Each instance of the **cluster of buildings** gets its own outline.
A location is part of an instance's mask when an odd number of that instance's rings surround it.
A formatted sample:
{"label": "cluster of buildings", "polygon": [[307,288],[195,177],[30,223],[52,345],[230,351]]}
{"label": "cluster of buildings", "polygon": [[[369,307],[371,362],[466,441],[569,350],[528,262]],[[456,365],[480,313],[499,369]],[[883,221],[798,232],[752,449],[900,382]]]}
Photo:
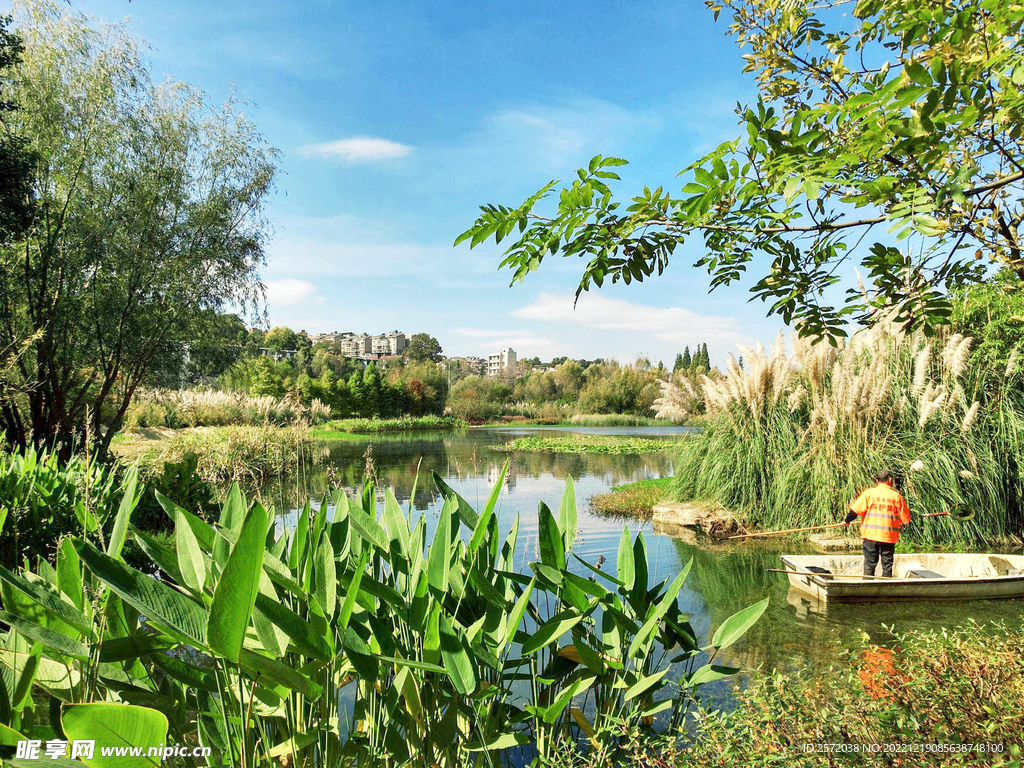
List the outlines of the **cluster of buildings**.
{"label": "cluster of buildings", "polygon": [[[383,358],[402,355],[409,346],[409,338],[405,333],[395,330],[390,332],[376,335],[363,333],[341,332],[334,332],[309,335],[310,341],[314,344],[328,344],[340,355],[367,361],[379,360]],[[489,354],[487,358],[469,357],[448,358],[453,362],[460,362],[467,366],[474,374],[495,377],[518,376],[517,354],[513,349],[507,347],[497,352]],[[276,350],[266,349],[261,352],[277,360],[290,359],[296,354],[296,350]]]}
{"label": "cluster of buildings", "polygon": [[377,335],[373,335],[364,333],[358,334],[350,332],[336,332],[311,335],[310,338],[313,343],[327,343],[334,347],[337,352],[343,356],[365,360],[376,360],[390,356],[400,355],[408,348],[409,340],[406,334],[396,330],[391,332]]}

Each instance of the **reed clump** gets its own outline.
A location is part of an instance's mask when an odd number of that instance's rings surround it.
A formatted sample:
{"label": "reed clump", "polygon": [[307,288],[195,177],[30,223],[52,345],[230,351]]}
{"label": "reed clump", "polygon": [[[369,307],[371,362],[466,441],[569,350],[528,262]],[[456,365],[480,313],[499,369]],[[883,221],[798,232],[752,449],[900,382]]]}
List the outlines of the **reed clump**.
{"label": "reed clump", "polygon": [[[704,434],[679,446],[673,492],[680,499],[713,501],[745,513],[753,524],[766,529],[830,523],[842,518],[855,495],[866,486],[879,468],[892,468],[913,510],[922,513],[957,509],[975,514],[969,523],[952,518],[920,521],[908,527],[904,535],[916,541],[976,543],[1021,534],[1024,491],[1024,394],[1019,367],[1012,364],[995,373],[972,364],[972,338],[951,332],[935,338],[901,332],[893,322],[884,322],[854,334],[846,344],[813,343],[795,336],[788,354],[781,333],[770,349],[741,347],[742,359],[731,357],[721,378],[701,377]],[[695,394],[666,384],[660,409],[675,414],[685,410]]]}
{"label": "reed clump", "polygon": [[183,430],[161,444],[143,458],[144,470],[158,469],[168,462],[182,462],[191,456],[195,457],[197,474],[203,479],[214,484],[235,481],[250,483],[260,483],[268,479],[290,475],[304,466],[315,466],[327,458],[327,450],[320,441],[310,434],[310,430],[304,423],[288,427],[259,426],[242,426]]}
{"label": "reed clump", "polygon": [[161,427],[180,428],[210,426],[230,426],[287,425],[302,421],[315,425],[330,421],[331,408],[315,398],[307,405],[289,397],[279,398],[268,395],[260,396],[248,396],[242,393],[200,389],[187,390],[148,389],[137,394],[125,417],[125,427]]}

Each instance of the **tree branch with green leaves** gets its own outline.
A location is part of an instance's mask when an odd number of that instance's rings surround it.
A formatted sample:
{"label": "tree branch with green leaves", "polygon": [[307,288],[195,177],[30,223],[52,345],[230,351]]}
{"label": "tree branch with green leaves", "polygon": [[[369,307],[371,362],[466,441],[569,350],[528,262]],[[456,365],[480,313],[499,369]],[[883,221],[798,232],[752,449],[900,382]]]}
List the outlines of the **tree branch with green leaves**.
{"label": "tree branch with green leaves", "polygon": [[[576,295],[607,283],[639,281],[664,272],[677,248],[693,236],[705,251],[694,264],[709,271],[712,289],[737,282],[749,271],[756,276],[751,294],[805,334],[836,339],[853,319],[869,321],[883,313],[906,326],[931,330],[950,318],[949,292],[986,278],[996,267],[1007,266],[1024,281],[1021,226],[1024,221],[1024,49],[1020,39],[1024,8],[992,0],[952,2],[938,6],[924,0],[868,0],[818,3],[769,0],[713,0],[706,4],[717,18],[724,10],[731,16],[729,31],[745,51],[745,71],[754,74],[760,92],[755,104],[736,107],[743,134],[685,167],[680,193],[646,187],[626,202],[611,190],[624,159],[596,156],[569,186],[552,180],[519,206],[484,205],[475,224],[455,241],[475,246],[491,237],[507,246],[501,267],[512,269],[514,284],[536,270],[547,256],[579,257],[586,261]],[[850,286],[840,302],[832,302],[853,262],[873,284],[873,294]]]}

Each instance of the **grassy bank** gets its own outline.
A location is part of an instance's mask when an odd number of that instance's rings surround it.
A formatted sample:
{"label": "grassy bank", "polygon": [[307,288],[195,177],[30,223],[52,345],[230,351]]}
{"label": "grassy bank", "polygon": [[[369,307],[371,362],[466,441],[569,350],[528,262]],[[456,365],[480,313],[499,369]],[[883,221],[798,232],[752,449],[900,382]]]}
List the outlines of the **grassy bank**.
{"label": "grassy bank", "polygon": [[621,436],[595,435],[567,435],[563,436],[537,437],[533,436],[518,438],[498,448],[498,450],[511,451],[591,454],[641,454],[669,450],[676,446],[681,441]]}
{"label": "grassy bank", "polygon": [[646,519],[650,518],[654,505],[670,496],[673,479],[669,477],[643,480],[619,486],[615,486],[607,493],[593,495],[589,502],[591,510],[599,514],[620,515]]}
{"label": "grassy bank", "polygon": [[914,512],[950,511],[975,513],[967,523],[955,517],[917,520],[904,533],[915,543],[976,544],[1020,534],[1024,526],[1024,391],[1015,357],[1002,369],[972,364],[972,340],[955,334],[933,339],[902,334],[886,324],[859,333],[838,349],[797,339],[791,356],[778,344],[770,355],[763,350],[744,350],[742,367],[732,359],[723,379],[702,381],[707,410],[702,434],[680,444],[675,463],[674,495],[681,500],[712,501],[745,514],[752,526],[768,529],[816,525],[841,520],[851,502],[881,467],[893,470]]}
{"label": "grassy bank", "polygon": [[359,418],[337,419],[326,422],[317,430],[315,434],[330,432],[360,434],[372,434],[418,430],[428,430],[461,429],[466,427],[467,423],[461,419],[451,416],[428,415],[419,417],[409,416],[388,419],[374,418]]}
{"label": "grassy bank", "polygon": [[161,471],[166,462],[179,463],[194,454],[197,474],[207,482],[220,483],[234,480],[259,483],[271,478],[285,476],[302,467],[320,464],[327,454],[308,427],[297,425],[289,427],[263,427],[249,426],[211,427],[177,430],[146,429],[119,435],[112,446],[113,453],[124,460],[139,460],[143,473],[151,475]]}

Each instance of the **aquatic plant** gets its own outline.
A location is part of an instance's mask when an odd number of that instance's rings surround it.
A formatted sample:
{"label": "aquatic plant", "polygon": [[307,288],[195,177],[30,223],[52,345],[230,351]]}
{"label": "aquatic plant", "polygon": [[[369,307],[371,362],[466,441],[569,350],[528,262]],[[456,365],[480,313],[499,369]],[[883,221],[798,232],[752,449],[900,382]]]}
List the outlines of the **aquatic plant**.
{"label": "aquatic plant", "polygon": [[895,470],[913,509],[924,512],[958,509],[975,513],[971,523],[940,519],[911,525],[906,534],[919,540],[980,542],[989,537],[1019,533],[1024,525],[1024,401],[1020,372],[1012,367],[996,374],[971,366],[972,339],[952,332],[935,337],[901,333],[894,324],[883,322],[834,347],[793,336],[791,355],[786,353],[781,334],[771,350],[742,348],[742,364],[731,356],[722,379],[702,379],[707,415],[702,436],[682,444],[677,455],[675,493],[681,499],[711,500],[747,514],[753,523],[764,527],[787,527],[832,522],[842,517],[851,501],[881,467]]}
{"label": "aquatic plant", "polygon": [[136,501],[135,469],[122,474],[117,468],[97,462],[93,456],[76,454],[63,461],[58,453],[30,448],[11,453],[0,451],[0,564],[12,566],[27,558],[53,558],[60,536],[75,532],[88,536],[98,535],[126,496],[133,507]]}
{"label": "aquatic plant", "polygon": [[[103,719],[106,728],[87,731],[97,745],[141,746],[178,742],[212,747],[214,762],[235,766],[517,765],[536,757],[545,762],[568,741],[613,759],[643,734],[652,734],[658,714],[678,728],[696,687],[738,671],[714,663],[720,650],[732,646],[765,610],[766,599],[727,618],[703,647],[676,602],[690,566],[667,583],[651,583],[645,540],[624,530],[613,573],[575,558],[576,504],[573,483],[568,483],[556,513],[541,502],[537,515],[536,560],[524,575],[519,520],[499,532],[497,512],[506,464],[482,510],[476,512],[435,474],[434,481],[443,501],[429,537],[427,516],[404,512],[389,491],[378,508],[372,484],[353,500],[340,490],[300,510],[294,530],[274,525],[275,514],[232,487],[214,525],[160,496],[160,502],[174,522],[173,543],[163,543],[130,524],[130,511],[119,513],[105,547],[74,536],[61,541],[56,568],[1,570],[4,685],[3,733],[14,740],[55,732],[76,736]],[[124,564],[121,551],[127,536],[134,536],[159,570],[151,577]],[[204,764],[207,760],[181,756],[178,765]]]}
{"label": "aquatic plant", "polygon": [[658,439],[626,436],[571,434],[573,435],[545,437],[534,436],[517,438],[500,447],[499,450],[511,451],[592,454],[638,454],[664,451],[673,447],[679,440]]}

